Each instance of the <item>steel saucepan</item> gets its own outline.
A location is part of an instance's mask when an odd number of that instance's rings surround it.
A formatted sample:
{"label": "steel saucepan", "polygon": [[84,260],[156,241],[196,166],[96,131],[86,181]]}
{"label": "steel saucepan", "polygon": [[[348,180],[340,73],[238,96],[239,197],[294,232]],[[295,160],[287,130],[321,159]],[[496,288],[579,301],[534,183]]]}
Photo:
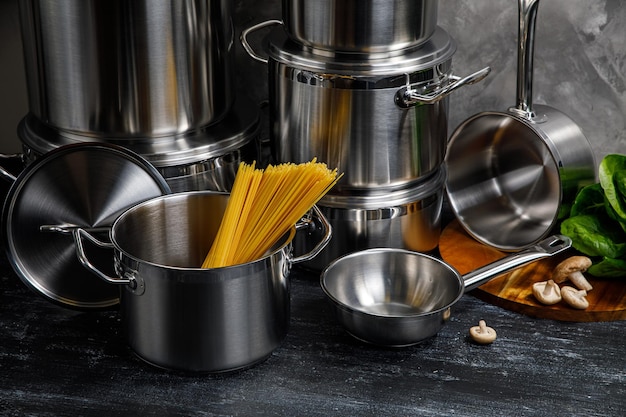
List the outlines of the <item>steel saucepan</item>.
{"label": "steel saucepan", "polygon": [[531,262],[560,253],[571,246],[571,239],[556,234],[525,250],[508,256],[462,276],[452,266],[437,258],[421,253],[401,249],[383,248],[370,249],[349,254],[334,261],[321,274],[321,287],[335,307],[338,320],[352,336],[363,341],[382,346],[397,347],[414,345],[436,334],[450,317],[452,306],[468,291],[503,273]]}
{"label": "steel saucepan", "polygon": [[580,187],[595,181],[595,165],[592,149],[581,129],[566,115],[548,106],[532,106],[532,62],[534,42],[534,28],[539,0],[519,0],[519,35],[517,89],[517,106],[505,112],[488,112],[480,113],[463,122],[451,135],[445,159],[448,167],[447,193],[451,208],[467,232],[481,242],[506,251],[518,250],[535,243],[549,235]]}

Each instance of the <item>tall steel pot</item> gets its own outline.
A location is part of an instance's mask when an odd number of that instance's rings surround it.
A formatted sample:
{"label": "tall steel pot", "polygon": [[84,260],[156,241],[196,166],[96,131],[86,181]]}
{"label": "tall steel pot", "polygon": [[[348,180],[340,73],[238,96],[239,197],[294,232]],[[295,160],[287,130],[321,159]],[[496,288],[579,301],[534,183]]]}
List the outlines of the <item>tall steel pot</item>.
{"label": "tall steel pot", "polygon": [[173,2],[169,0],[20,0],[21,26],[30,112],[41,121],[57,129],[95,137],[103,135],[133,138],[140,137],[160,137],[190,131],[217,121],[225,115],[233,99],[231,74],[233,37],[231,0],[178,0]]}

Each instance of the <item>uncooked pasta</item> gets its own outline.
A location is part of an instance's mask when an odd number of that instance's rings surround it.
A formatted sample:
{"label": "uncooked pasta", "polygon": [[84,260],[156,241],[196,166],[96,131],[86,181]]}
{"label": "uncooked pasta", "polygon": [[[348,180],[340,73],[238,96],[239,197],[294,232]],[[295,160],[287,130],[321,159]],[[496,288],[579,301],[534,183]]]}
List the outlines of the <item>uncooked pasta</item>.
{"label": "uncooked pasta", "polygon": [[239,167],[221,223],[213,243],[202,265],[203,268],[214,268],[235,265],[252,261],[260,258],[335,185],[341,176],[337,174],[337,170],[330,170],[325,164],[314,160],[300,164],[288,163],[270,165],[265,169],[256,169],[254,164],[241,163]]}

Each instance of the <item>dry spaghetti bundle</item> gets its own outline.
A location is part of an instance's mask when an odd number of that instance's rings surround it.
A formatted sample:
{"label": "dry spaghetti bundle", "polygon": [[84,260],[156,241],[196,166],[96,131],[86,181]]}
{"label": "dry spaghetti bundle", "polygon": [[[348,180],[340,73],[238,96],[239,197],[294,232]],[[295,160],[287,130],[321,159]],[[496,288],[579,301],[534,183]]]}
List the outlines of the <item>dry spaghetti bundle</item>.
{"label": "dry spaghetti bundle", "polygon": [[279,239],[285,233],[312,208],[315,203],[328,192],[338,180],[337,170],[329,170],[326,165],[314,160],[300,164],[287,163],[269,166],[264,170],[255,168],[255,164],[249,165],[245,163],[240,164],[226,209],[218,231],[211,248],[204,261],[202,268],[214,268],[239,264],[256,260],[266,253]]}

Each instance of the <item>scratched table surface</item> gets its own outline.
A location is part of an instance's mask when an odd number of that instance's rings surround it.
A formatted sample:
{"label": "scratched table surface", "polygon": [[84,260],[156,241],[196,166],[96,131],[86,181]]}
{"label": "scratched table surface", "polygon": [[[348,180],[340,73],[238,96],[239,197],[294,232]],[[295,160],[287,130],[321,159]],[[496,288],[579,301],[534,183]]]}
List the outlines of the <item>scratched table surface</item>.
{"label": "scratched table surface", "polygon": [[[292,319],[290,329],[283,343],[267,360],[247,370],[221,375],[188,375],[164,371],[146,364],[135,356],[125,343],[118,311],[80,312],[57,306],[27,288],[14,273],[4,255],[0,259],[0,416],[13,416],[333,416],[622,416],[626,411],[626,324],[622,321],[591,323],[570,323],[532,318],[490,305],[467,293],[454,307],[451,319],[436,336],[412,347],[392,349],[371,346],[355,340],[337,324],[332,307],[320,289],[316,274],[294,269],[291,276]],[[498,339],[489,346],[474,345],[468,338],[468,329],[482,318],[497,330]]]}
{"label": "scratched table surface", "polygon": [[[533,318],[486,303],[469,293],[454,305],[451,318],[436,336],[412,347],[393,349],[371,346],[353,339],[336,321],[332,307],[320,288],[318,274],[295,268],[291,272],[291,326],[282,344],[263,362],[247,370],[221,375],[193,375],[170,372],[152,367],[136,357],[126,344],[118,311],[80,312],[57,306],[25,286],[10,266],[4,248],[0,246],[0,416],[395,416],[626,416],[626,321],[575,323]],[[482,319],[497,330],[498,338],[492,345],[477,346],[468,339],[468,330]]]}

